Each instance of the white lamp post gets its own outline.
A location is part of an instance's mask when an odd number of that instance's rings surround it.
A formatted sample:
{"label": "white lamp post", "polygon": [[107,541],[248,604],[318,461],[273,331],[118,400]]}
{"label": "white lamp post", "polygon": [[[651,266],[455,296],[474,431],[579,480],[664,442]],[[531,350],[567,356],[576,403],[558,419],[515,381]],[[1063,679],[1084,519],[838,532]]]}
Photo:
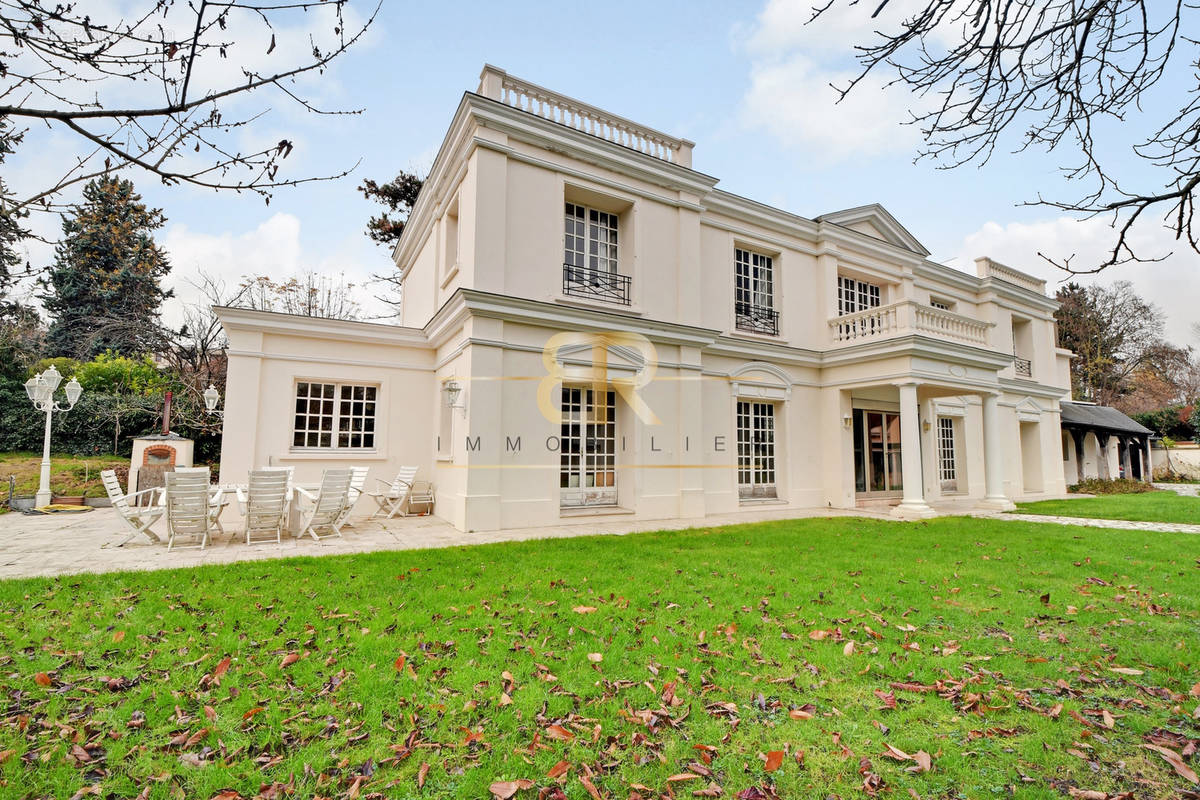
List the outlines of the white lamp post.
{"label": "white lamp post", "polygon": [[46,414],[42,461],[41,466],[39,489],[36,495],[36,505],[40,507],[51,504],[52,494],[50,488],[50,447],[52,414],[56,411],[63,412],[68,411],[75,405],[82,393],[82,387],[75,378],[71,378],[64,390],[69,405],[62,407],[54,399],[54,394],[62,380],[62,376],[53,365],[46,370],[32,377],[24,384],[28,396],[38,410]]}

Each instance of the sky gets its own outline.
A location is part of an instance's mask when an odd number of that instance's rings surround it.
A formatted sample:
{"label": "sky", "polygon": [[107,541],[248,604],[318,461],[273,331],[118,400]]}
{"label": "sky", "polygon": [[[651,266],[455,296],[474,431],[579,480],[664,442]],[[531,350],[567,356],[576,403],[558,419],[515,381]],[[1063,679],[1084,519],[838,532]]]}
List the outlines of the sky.
{"label": "sky", "polygon": [[[1014,153],[1011,139],[986,165],[944,170],[927,161],[914,162],[921,136],[903,121],[923,100],[878,78],[866,81],[841,105],[831,87],[853,75],[852,46],[888,20],[866,21],[875,4],[860,4],[808,26],[811,1],[582,3],[387,3],[366,36],[325,73],[300,87],[327,107],[362,110],[352,116],[320,116],[299,109],[279,93],[239,102],[270,110],[245,137],[245,146],[289,138],[296,146],[283,168],[286,175],[333,174],[354,166],[348,178],[277,191],[268,206],[260,197],[162,185],[145,174],[128,173],[149,203],[162,209],[168,221],[158,236],[174,264],[169,282],[177,296],[164,311],[168,322],[178,317],[180,304],[198,299],[193,283],[200,269],[233,287],[249,274],[282,278],[309,270],[343,275],[358,286],[366,314],[385,313],[370,276],[393,269],[388,250],[365,238],[364,223],[381,209],[355,190],[363,178],[387,181],[400,169],[424,173],[430,167],[463,91],[474,91],[483,63],[696,143],[692,166],[721,180],[718,187],[807,217],[878,201],[931,251],[933,260],[973,272],[975,257],[986,256],[1049,280],[1051,289],[1069,278],[1038,255],[1074,256],[1076,265],[1098,260],[1110,243],[1107,219],[1078,220],[1055,210],[1026,204],[1040,195],[1071,200],[1081,191],[1057,175],[1074,154]],[[1156,224],[1136,233],[1146,254],[1164,257],[1159,263],[1113,266],[1093,281],[1126,280],[1167,314],[1167,336],[1177,344],[1200,345],[1189,330],[1200,309],[1200,258]],[[5,178],[17,192],[37,186],[79,148],[70,135],[35,126],[5,166]],[[1185,61],[1180,72],[1152,93],[1140,114],[1110,128],[1114,164],[1130,178],[1147,176],[1146,168],[1125,149],[1123,138],[1150,123],[1190,88]],[[279,28],[279,57],[302,50],[308,28],[322,23],[311,14]],[[240,37],[247,52],[264,64],[268,34],[256,25]],[[27,253],[36,267],[52,260],[52,247],[35,243]],[[36,231],[53,239],[58,221],[35,220]],[[219,62],[203,78],[215,86],[228,74]],[[372,7],[352,1],[352,14],[362,20]],[[901,13],[916,0],[897,0],[889,6]],[[112,7],[135,0],[96,0]]]}

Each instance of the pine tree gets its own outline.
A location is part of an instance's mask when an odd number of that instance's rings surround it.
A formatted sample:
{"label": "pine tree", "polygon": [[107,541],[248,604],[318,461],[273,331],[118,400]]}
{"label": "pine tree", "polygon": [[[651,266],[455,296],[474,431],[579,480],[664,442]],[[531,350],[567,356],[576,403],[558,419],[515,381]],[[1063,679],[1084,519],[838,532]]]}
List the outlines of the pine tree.
{"label": "pine tree", "polygon": [[161,210],[147,208],[129,180],[107,175],[89,182],[83,190],[83,199],[62,221],[63,236],[56,248],[54,264],[40,283],[45,293],[40,297],[53,321],[46,336],[49,354],[87,359],[110,350],[127,356],[152,351],[159,342],[159,312],[163,300],[173,295],[159,283],[170,271],[168,259],[151,234],[166,222]]}
{"label": "pine tree", "polygon": [[[37,359],[40,334],[40,321],[36,311],[13,295],[21,273],[27,272],[18,246],[28,234],[21,226],[20,220],[26,216],[25,212],[14,209],[9,189],[0,174],[0,380],[22,378],[27,365]],[[7,118],[0,115],[0,166],[21,140],[24,133],[13,131]]]}
{"label": "pine tree", "polygon": [[[20,221],[27,213],[13,209],[9,190],[0,174],[0,317],[6,317],[15,310],[9,307],[15,305],[10,296],[16,278],[15,273],[21,272],[22,260],[18,247],[21,241],[27,236],[27,232],[20,226]],[[7,117],[0,116],[0,166],[22,138],[24,133],[14,132]]]}

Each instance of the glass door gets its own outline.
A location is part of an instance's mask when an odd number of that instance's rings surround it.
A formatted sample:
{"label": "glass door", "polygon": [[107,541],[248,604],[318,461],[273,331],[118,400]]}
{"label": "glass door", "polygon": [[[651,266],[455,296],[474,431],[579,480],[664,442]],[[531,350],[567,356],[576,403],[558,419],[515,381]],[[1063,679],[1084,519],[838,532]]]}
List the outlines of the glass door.
{"label": "glass door", "polygon": [[737,448],[739,497],[744,498],[777,498],[776,478],[775,425],[774,404],[761,402],[737,401]]}
{"label": "glass door", "polygon": [[856,492],[867,494],[893,494],[903,490],[900,425],[900,414],[893,412],[854,409],[854,430]]}
{"label": "glass door", "polygon": [[562,420],[560,436],[560,504],[564,507],[603,505],[615,505],[617,501],[615,482],[615,419],[614,392],[563,386],[561,400]]}

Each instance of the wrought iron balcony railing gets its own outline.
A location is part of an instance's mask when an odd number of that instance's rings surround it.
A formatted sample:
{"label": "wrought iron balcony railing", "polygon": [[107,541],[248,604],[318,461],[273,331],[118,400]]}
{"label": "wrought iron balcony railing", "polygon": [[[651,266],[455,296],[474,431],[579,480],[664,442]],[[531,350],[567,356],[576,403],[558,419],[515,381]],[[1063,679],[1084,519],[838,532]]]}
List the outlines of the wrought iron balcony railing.
{"label": "wrought iron balcony railing", "polygon": [[1021,377],[1028,378],[1032,377],[1031,364],[1031,360],[1019,357],[1014,357],[1014,371],[1016,376]]}
{"label": "wrought iron balcony railing", "polygon": [[564,264],[563,269],[563,294],[591,298],[628,306],[631,301],[631,277],[614,272]]}
{"label": "wrought iron balcony railing", "polygon": [[736,329],[775,336],[779,334],[779,312],[770,308],[742,302],[735,302]]}

